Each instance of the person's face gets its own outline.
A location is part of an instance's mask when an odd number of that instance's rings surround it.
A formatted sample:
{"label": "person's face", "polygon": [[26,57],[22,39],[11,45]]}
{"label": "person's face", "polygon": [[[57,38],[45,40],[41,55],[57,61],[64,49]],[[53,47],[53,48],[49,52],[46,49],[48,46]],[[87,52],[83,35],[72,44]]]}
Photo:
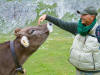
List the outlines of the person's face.
{"label": "person's face", "polygon": [[87,26],[91,24],[93,21],[95,17],[95,15],[83,14],[85,15],[81,15],[82,23],[83,24]]}

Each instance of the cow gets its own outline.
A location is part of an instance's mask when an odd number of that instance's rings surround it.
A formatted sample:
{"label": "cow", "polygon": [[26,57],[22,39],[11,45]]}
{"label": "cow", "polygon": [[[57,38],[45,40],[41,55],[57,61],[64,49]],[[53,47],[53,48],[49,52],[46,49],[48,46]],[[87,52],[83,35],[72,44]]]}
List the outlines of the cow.
{"label": "cow", "polygon": [[49,34],[49,30],[47,26],[49,24],[42,24],[44,25],[39,25],[35,26],[27,27],[20,29],[22,28],[16,28],[14,32],[14,33],[16,37],[14,40],[7,41],[3,43],[0,44],[0,75],[18,75],[18,72],[22,72],[19,74],[24,75],[24,72],[22,66],[30,55],[32,55],[44,42],[47,38]]}

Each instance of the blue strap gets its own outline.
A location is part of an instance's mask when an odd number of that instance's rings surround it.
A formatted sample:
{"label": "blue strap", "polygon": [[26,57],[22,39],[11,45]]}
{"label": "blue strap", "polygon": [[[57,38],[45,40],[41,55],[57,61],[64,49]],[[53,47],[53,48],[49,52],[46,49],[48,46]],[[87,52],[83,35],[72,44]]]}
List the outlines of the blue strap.
{"label": "blue strap", "polygon": [[95,34],[99,43],[100,43],[100,25],[98,25],[96,29]]}

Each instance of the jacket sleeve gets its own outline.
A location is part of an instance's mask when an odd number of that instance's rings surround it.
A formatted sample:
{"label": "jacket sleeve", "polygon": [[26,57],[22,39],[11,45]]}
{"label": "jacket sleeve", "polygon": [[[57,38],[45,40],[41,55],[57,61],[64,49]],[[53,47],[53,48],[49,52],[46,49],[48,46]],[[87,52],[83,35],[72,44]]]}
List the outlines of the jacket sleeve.
{"label": "jacket sleeve", "polygon": [[77,31],[77,27],[78,23],[76,22],[65,22],[57,18],[53,17],[49,15],[47,15],[46,18],[46,20],[51,22],[57,26],[75,35],[76,35]]}

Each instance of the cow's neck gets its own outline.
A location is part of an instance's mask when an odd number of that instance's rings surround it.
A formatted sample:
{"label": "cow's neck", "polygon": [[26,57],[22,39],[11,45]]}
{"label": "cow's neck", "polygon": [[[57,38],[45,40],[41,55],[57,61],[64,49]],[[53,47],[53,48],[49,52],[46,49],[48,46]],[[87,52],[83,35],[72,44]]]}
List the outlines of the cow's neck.
{"label": "cow's neck", "polygon": [[20,39],[16,38],[14,41],[14,44],[17,57],[20,64],[23,64],[28,57],[34,52],[38,49],[37,48],[36,46],[31,46],[27,48],[23,47],[20,42]]}
{"label": "cow's neck", "polygon": [[17,58],[18,58],[18,62],[22,65],[24,63],[28,56],[26,52],[26,48],[22,46],[19,40],[20,39],[15,39],[14,41],[14,45]]}

